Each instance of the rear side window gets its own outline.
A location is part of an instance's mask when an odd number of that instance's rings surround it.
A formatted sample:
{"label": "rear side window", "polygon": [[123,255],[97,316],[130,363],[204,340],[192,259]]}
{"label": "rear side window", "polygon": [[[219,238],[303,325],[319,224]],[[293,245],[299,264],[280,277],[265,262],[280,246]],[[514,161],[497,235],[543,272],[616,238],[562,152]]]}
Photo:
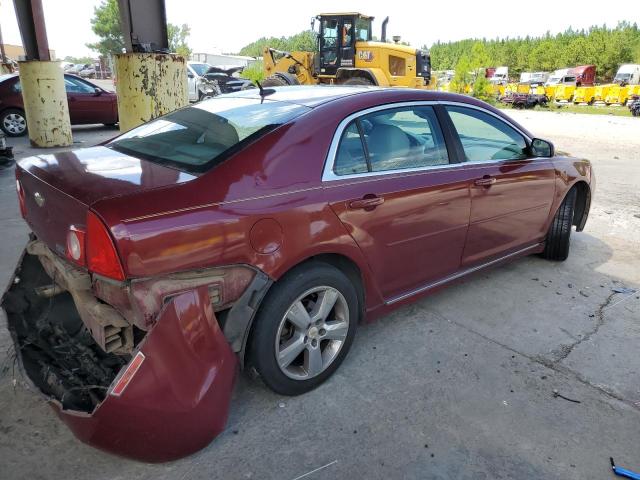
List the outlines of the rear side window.
{"label": "rear side window", "polygon": [[379,172],[435,166],[448,164],[449,160],[443,135],[441,131],[433,108],[429,106],[418,106],[383,110],[362,116],[350,123],[343,133],[338,148],[334,164],[334,174],[339,175],[346,175],[369,172]]}
{"label": "rear side window", "polygon": [[308,111],[309,107],[281,102],[267,101],[261,103],[260,99],[247,98],[219,97],[181,109],[142,125],[116,138],[105,146],[126,154],[174,167],[180,170],[196,173],[207,171],[242,148],[281,125]]}
{"label": "rear side window", "polygon": [[463,147],[467,161],[517,160],[527,158],[527,145],[523,136],[505,122],[487,113],[475,109],[455,106],[445,106],[457,132]]}

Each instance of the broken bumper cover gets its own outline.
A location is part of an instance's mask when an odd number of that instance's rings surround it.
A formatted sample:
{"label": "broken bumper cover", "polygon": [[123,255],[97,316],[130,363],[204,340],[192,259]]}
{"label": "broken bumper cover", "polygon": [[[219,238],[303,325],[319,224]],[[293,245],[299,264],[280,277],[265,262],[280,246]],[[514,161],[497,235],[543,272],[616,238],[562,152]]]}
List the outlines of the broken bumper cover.
{"label": "broken bumper cover", "polygon": [[237,367],[237,361],[219,327],[210,307],[208,290],[203,288],[176,296],[165,306],[156,324],[141,343],[139,350],[144,356],[144,360],[135,374],[119,396],[112,395],[113,384],[106,397],[92,414],[62,410],[56,402],[54,408],[59,416],[82,441],[98,448],[127,457],[150,462],[170,461],[192,453],[204,447],[223,430],[227,420],[231,395]]}
{"label": "broken bumper cover", "polygon": [[[201,286],[173,296],[166,300],[153,325],[133,351],[129,363],[122,367],[106,390],[104,397],[91,411],[65,408],[59,399],[42,391],[38,386],[33,358],[27,358],[29,348],[24,346],[19,338],[17,322],[34,313],[29,308],[19,310],[3,301],[20,365],[31,386],[43,393],[58,415],[69,427],[79,439],[90,445],[118,455],[149,462],[168,461],[188,455],[206,446],[225,427],[238,362],[218,324],[211,305],[210,293],[207,286]],[[8,293],[22,286],[23,290],[27,287],[27,276],[35,272],[24,265],[29,254],[25,254],[16,273],[26,277],[13,285]],[[133,375],[129,375],[131,363],[142,361]],[[65,322],[54,315],[50,322]],[[51,343],[51,350],[65,346]],[[28,259],[32,269],[35,261],[32,256]],[[54,313],[50,310],[44,315],[45,319]]]}

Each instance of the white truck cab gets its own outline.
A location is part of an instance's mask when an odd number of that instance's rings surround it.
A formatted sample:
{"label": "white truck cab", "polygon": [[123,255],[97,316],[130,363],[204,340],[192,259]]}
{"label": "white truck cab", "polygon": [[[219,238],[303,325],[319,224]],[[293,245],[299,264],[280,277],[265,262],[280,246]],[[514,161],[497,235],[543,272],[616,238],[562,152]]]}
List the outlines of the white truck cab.
{"label": "white truck cab", "polygon": [[211,66],[207,63],[192,61],[187,61],[188,93],[188,98],[191,103],[200,100],[200,92],[199,85],[202,81],[203,76]]}
{"label": "white truck cab", "polygon": [[[545,83],[545,86],[564,84],[566,84],[566,77],[570,69],[567,68],[563,69],[559,69],[554,71],[549,77]],[[575,76],[573,76],[574,81],[575,83]]]}
{"label": "white truck cab", "polygon": [[509,81],[508,70],[508,66],[501,66],[497,67],[493,75],[490,79],[491,84],[499,84],[506,85]]}
{"label": "white truck cab", "polygon": [[619,68],[614,78],[614,83],[624,83],[628,85],[636,85],[640,84],[640,65],[636,64],[622,64]]}

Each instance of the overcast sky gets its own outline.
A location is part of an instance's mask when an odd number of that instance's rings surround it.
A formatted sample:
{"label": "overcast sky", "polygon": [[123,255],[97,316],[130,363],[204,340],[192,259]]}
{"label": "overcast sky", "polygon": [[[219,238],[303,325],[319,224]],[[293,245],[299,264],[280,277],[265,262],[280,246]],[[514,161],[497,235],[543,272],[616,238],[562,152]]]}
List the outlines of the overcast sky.
{"label": "overcast sky", "polygon": [[[577,29],[605,23],[612,27],[622,20],[640,23],[639,0],[616,0],[614,8],[603,7],[604,2],[582,3],[580,9],[575,1],[543,2],[512,2],[508,0],[466,0],[431,2],[395,2],[375,0],[365,0],[308,2],[303,0],[281,0],[276,2],[250,1],[166,0],[167,17],[169,22],[177,24],[187,23],[191,28],[190,46],[196,52],[237,52],[245,45],[262,36],[287,36],[301,31],[309,27],[310,18],[317,13],[339,11],[356,11],[375,16],[374,33],[379,35],[381,22],[385,16],[389,16],[388,36],[399,35],[413,46],[430,45],[438,40],[444,41],[475,37],[537,36],[549,31],[556,33],[570,26]],[[96,40],[89,23],[95,7],[101,0],[43,0],[50,48],[55,49],[57,57],[93,55],[84,43]],[[5,43],[21,44],[12,0],[0,0],[0,23]]]}

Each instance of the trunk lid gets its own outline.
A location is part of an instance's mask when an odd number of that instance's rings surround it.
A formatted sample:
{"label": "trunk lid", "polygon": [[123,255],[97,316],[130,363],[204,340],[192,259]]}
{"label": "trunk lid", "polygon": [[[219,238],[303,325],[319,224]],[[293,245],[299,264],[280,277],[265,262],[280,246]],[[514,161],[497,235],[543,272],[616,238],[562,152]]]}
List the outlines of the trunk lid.
{"label": "trunk lid", "polygon": [[85,227],[87,210],[96,202],[105,198],[132,194],[152,189],[165,187],[189,181],[197,177],[190,174],[134,157],[100,146],[46,155],[40,155],[23,159],[19,163],[15,173],[23,189],[26,214],[26,220],[36,235],[53,250],[63,255],[66,248],[66,237],[71,225]]}

